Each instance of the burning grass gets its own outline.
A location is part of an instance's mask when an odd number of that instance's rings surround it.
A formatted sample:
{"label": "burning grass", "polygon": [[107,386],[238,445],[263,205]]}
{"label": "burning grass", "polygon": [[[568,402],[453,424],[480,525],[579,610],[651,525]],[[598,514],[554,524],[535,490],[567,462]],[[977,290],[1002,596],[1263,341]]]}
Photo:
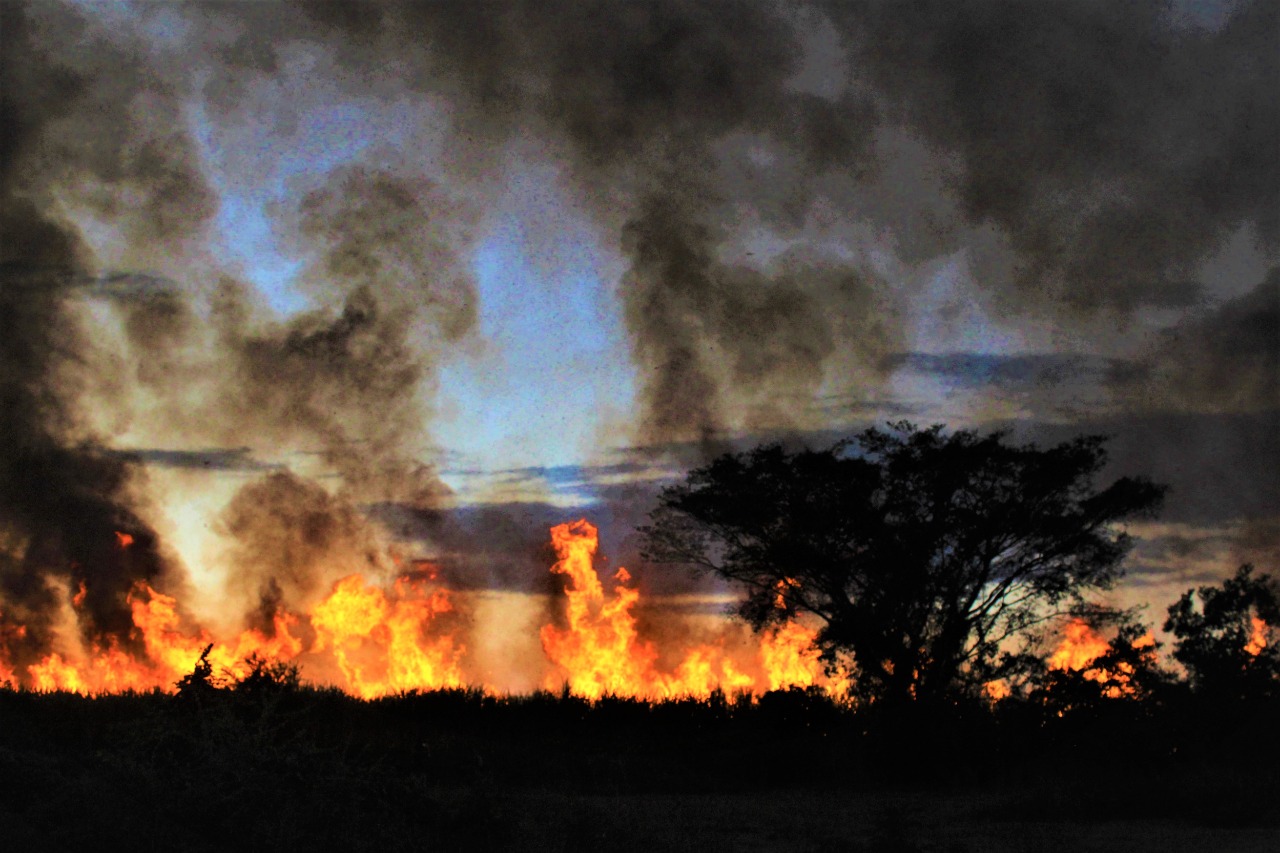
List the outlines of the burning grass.
{"label": "burning grass", "polygon": [[[0,608],[0,681],[41,691],[62,690],[89,695],[155,689],[171,691],[208,648],[207,661],[224,678],[242,678],[248,657],[299,663],[312,678],[362,698],[472,685],[503,693],[503,686],[488,684],[470,659],[453,592],[439,582],[430,562],[409,561],[407,569],[384,583],[357,573],[334,580],[326,594],[304,613],[275,601],[267,614],[258,614],[257,624],[232,635],[218,635],[194,623],[177,598],[138,581],[126,596],[133,626],[126,635],[94,638],[82,606],[87,591],[52,590],[63,597],[63,623],[55,627],[51,651],[29,652],[27,626]],[[561,620],[542,625],[538,635],[544,655],[542,685],[551,690],[566,684],[571,693],[591,699],[612,695],[652,699],[691,697],[705,699],[714,692],[817,687],[842,696],[848,679],[829,679],[813,647],[814,629],[795,621],[771,629],[747,646],[727,622],[716,635],[667,648],[642,635],[635,615],[642,596],[626,569],[614,571],[607,592],[593,561],[598,547],[598,529],[583,520],[551,528],[551,539],[557,558],[550,572],[565,579]],[[117,532],[114,547],[132,548],[133,537]],[[665,669],[658,664],[664,656],[673,662]]]}

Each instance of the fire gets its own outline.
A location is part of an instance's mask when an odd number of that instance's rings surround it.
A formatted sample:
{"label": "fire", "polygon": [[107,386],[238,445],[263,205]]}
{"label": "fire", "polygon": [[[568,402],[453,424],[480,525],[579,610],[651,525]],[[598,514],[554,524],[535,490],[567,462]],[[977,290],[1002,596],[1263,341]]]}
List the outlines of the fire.
{"label": "fire", "polygon": [[787,608],[787,593],[800,587],[799,581],[791,577],[787,577],[775,583],[774,588],[775,592],[774,605],[776,609],[783,610]]}
{"label": "fire", "polygon": [[1052,669],[1078,671],[1084,668],[1090,663],[1110,650],[1110,645],[1084,619],[1074,618],[1065,627],[1063,640],[1048,661],[1048,667]]}
{"label": "fire", "polygon": [[[87,694],[156,689],[172,691],[180,678],[191,672],[206,647],[216,678],[243,678],[250,670],[249,657],[278,661],[291,661],[306,653],[330,652],[347,681],[343,686],[356,695],[367,697],[403,690],[460,686],[463,682],[458,665],[462,650],[448,635],[430,639],[423,632],[437,615],[452,610],[446,592],[427,590],[422,583],[400,577],[387,595],[355,574],[338,582],[308,620],[317,638],[308,650],[297,632],[301,617],[283,610],[274,613],[270,630],[246,629],[228,640],[218,640],[203,630],[186,628],[176,599],[139,582],[127,596],[135,635],[146,654],[134,656],[114,644],[53,651],[26,668],[26,679],[5,661],[0,661],[0,682],[25,683],[38,691],[63,690]],[[77,607],[85,594],[83,584],[72,600]],[[25,630],[20,627],[10,633],[20,638]]]}
{"label": "fire", "polygon": [[1006,698],[1012,695],[1012,689],[1009,684],[1005,679],[998,679],[987,682],[983,685],[983,690],[989,700],[993,702],[997,702]]}
{"label": "fire", "polygon": [[455,645],[450,635],[428,638],[426,630],[437,616],[453,610],[447,594],[442,590],[431,591],[423,584],[403,577],[396,580],[390,596],[365,582],[361,575],[351,575],[338,581],[330,595],[315,608],[310,620],[317,636],[314,651],[332,650],[352,692],[366,698],[407,690],[458,687],[464,684],[458,663],[464,648]]}
{"label": "fire", "polygon": [[[275,635],[267,636],[257,630],[246,630],[230,643],[214,642],[204,631],[184,631],[176,599],[139,582],[127,597],[136,635],[146,652],[144,657],[133,656],[115,644],[51,652],[27,668],[30,687],[40,691],[62,690],[87,694],[122,692],[128,690],[173,689],[178,679],[190,672],[206,646],[212,646],[209,659],[218,673],[238,678],[248,673],[246,658],[253,654],[272,659],[290,659],[301,651],[302,643],[288,631],[295,620],[289,614],[276,614]],[[72,601],[78,605],[85,593],[83,584]],[[5,666],[10,681],[19,681],[11,667]]]}
{"label": "fire", "polygon": [[819,658],[819,651],[814,645],[816,632],[796,622],[788,622],[766,634],[761,646],[761,658],[770,690],[785,689],[792,686],[806,688],[816,684],[823,678],[823,670]]}
{"label": "fire", "polygon": [[[253,660],[292,662],[355,695],[368,698],[405,691],[461,687],[468,683],[465,646],[455,639],[457,620],[450,592],[437,583],[438,565],[392,553],[389,560],[402,574],[385,585],[354,573],[338,579],[308,613],[278,607],[265,624],[234,632],[214,633],[195,623],[176,597],[139,581],[124,596],[132,626],[127,635],[90,641],[84,633],[93,581],[51,587],[61,599],[64,618],[52,627],[47,648],[38,658],[14,662],[29,640],[26,628],[8,612],[0,614],[0,682],[44,691],[63,690],[86,694],[157,689],[172,692],[206,652],[215,681],[233,681],[249,675]],[[704,630],[702,641],[660,647],[641,633],[636,616],[642,597],[627,569],[619,569],[604,582],[592,563],[598,548],[598,530],[585,519],[550,529],[558,560],[550,570],[566,577],[563,623],[542,625],[538,635],[549,668],[544,683],[593,700],[609,694],[650,699],[710,696],[713,692],[818,687],[840,696],[848,689],[848,678],[828,676],[815,646],[816,630],[801,621],[788,621],[763,633],[754,647],[727,626]],[[777,588],[777,603],[784,609],[798,582],[786,578]],[[116,531],[116,545],[123,550],[134,544],[131,534]]]}
{"label": "fire", "polygon": [[[1114,671],[1103,667],[1089,666],[1097,659],[1111,650],[1111,645],[1103,638],[1083,619],[1074,618],[1065,627],[1063,640],[1047,662],[1049,669],[1076,671],[1081,672],[1084,678],[1105,685],[1104,694],[1111,699],[1133,695],[1135,691],[1130,682],[1135,668],[1122,660]],[[1149,650],[1148,654],[1154,654],[1156,643],[1153,635],[1148,633],[1133,642],[1133,648]]]}
{"label": "fire", "polygon": [[591,561],[598,547],[597,528],[584,520],[562,525],[551,528],[552,543],[559,558],[552,571],[569,577],[566,594],[565,629],[546,624],[540,632],[543,647],[548,657],[567,672],[569,689],[576,694],[595,699],[607,693],[634,696],[661,693],[660,679],[654,668],[657,653],[652,644],[638,640],[635,619],[631,611],[640,594],[638,590],[625,586],[631,577],[622,568],[615,575],[616,584],[612,599],[608,600]]}
{"label": "fire", "polygon": [[1245,647],[1245,651],[1250,655],[1256,657],[1268,646],[1267,630],[1268,626],[1264,619],[1252,615],[1250,637]]}
{"label": "fire", "polygon": [[[544,651],[559,671],[547,679],[547,687],[555,688],[563,677],[572,693],[594,700],[608,694],[652,698],[683,696],[706,697],[716,688],[730,692],[754,688],[758,682],[716,644],[701,644],[685,651],[674,672],[661,672],[656,665],[660,655],[652,642],[640,638],[633,609],[641,597],[626,569],[617,570],[611,595],[607,595],[592,562],[598,548],[598,529],[582,520],[551,528],[552,542],[559,558],[551,571],[567,576],[565,626],[545,625],[540,633]],[[757,662],[769,690],[819,685],[839,694],[848,684],[826,679],[814,642],[816,632],[798,623],[791,621],[763,635]]]}

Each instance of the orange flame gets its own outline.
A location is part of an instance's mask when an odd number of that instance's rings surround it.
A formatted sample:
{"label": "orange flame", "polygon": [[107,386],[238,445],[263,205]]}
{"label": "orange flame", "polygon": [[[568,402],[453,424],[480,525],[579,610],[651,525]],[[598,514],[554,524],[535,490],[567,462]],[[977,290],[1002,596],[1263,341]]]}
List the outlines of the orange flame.
{"label": "orange flame", "polygon": [[450,635],[429,639],[424,631],[438,615],[453,610],[447,595],[443,590],[430,591],[421,583],[402,578],[396,580],[390,597],[378,588],[368,585],[360,575],[351,575],[338,581],[332,592],[312,613],[311,623],[318,637],[313,651],[332,650],[352,692],[365,698],[408,690],[459,687],[464,683],[458,665],[463,648],[454,644]]}
{"label": "orange flame", "polygon": [[569,689],[576,694],[595,700],[607,693],[632,696],[649,695],[658,690],[658,677],[653,668],[657,654],[652,644],[639,641],[631,609],[640,596],[639,590],[624,586],[631,578],[622,568],[615,576],[618,582],[612,600],[608,600],[591,561],[598,547],[597,529],[586,520],[551,527],[552,543],[559,558],[551,570],[570,578],[566,592],[566,629],[546,624],[540,632],[543,648],[549,658],[567,672]]}
{"label": "orange flame", "polygon": [[1268,627],[1267,623],[1262,619],[1256,616],[1251,616],[1251,631],[1249,640],[1245,647],[1245,651],[1250,655],[1255,657],[1261,653],[1267,647],[1268,643],[1267,631]]}
{"label": "orange flame", "polygon": [[993,702],[997,702],[1006,698],[1012,695],[1012,689],[1009,684],[1005,679],[998,679],[987,682],[983,685],[983,690],[989,700]]}
{"label": "orange flame", "polygon": [[774,604],[775,608],[779,610],[784,610],[787,606],[787,593],[792,590],[799,588],[800,584],[798,580],[790,577],[786,577],[778,581],[774,586],[775,593]]}
{"label": "orange flame", "polygon": [[[751,688],[754,680],[743,672],[714,645],[700,645],[688,651],[674,673],[662,673],[655,667],[658,655],[653,643],[640,639],[632,609],[639,600],[640,590],[627,586],[632,576],[622,567],[613,575],[616,583],[611,597],[607,597],[591,561],[598,548],[598,530],[588,522],[584,520],[551,528],[552,542],[559,558],[551,571],[568,576],[564,629],[551,624],[542,627],[540,635],[545,653],[564,675],[571,693],[595,700],[607,694],[651,698],[682,696],[706,697],[716,688],[732,690]],[[547,678],[548,687],[556,687],[557,675]]]}
{"label": "orange flame", "polygon": [[1047,662],[1049,669],[1078,671],[1084,668],[1090,663],[1110,650],[1110,645],[1084,619],[1074,618],[1065,627],[1063,640]]}
{"label": "orange flame", "polygon": [[[552,542],[559,558],[551,571],[567,576],[565,626],[545,625],[540,634],[544,651],[560,672],[547,679],[547,686],[554,689],[562,676],[572,693],[594,700],[607,694],[649,698],[688,696],[704,698],[714,690],[736,691],[753,688],[757,681],[716,644],[701,644],[685,651],[674,672],[660,672],[656,665],[659,655],[652,642],[640,638],[633,610],[640,598],[640,591],[627,585],[632,578],[624,568],[617,571],[612,595],[607,595],[591,562],[598,548],[598,530],[585,519],[551,528]],[[813,642],[817,632],[791,621],[762,636],[759,663],[769,689],[821,685],[834,692],[843,692],[848,683],[827,680]]]}
{"label": "orange flame", "polygon": [[[348,692],[367,698],[408,690],[459,687],[467,683],[463,667],[466,648],[455,641],[447,615],[454,610],[448,591],[433,584],[440,568],[432,562],[391,553],[390,559],[403,573],[389,586],[375,585],[357,573],[338,580],[309,614],[277,610],[268,626],[218,636],[192,623],[176,598],[139,581],[125,596],[133,627],[128,637],[92,643],[81,639],[83,610],[89,591],[85,583],[55,589],[63,598],[65,621],[54,626],[49,651],[32,664],[16,665],[10,657],[26,638],[26,627],[0,613],[0,682],[43,690],[68,690],[86,694],[157,689],[173,692],[182,678],[190,673],[206,648],[215,678],[235,680],[250,674],[250,656],[270,661],[297,661]],[[827,676],[814,646],[816,631],[796,620],[765,631],[754,648],[744,644],[744,636],[724,626],[706,642],[669,647],[661,654],[654,641],[641,636],[635,613],[642,597],[626,569],[617,569],[607,591],[591,562],[598,548],[598,529],[584,520],[554,527],[550,534],[559,558],[551,570],[566,577],[564,624],[543,625],[539,636],[552,671],[544,682],[553,689],[563,681],[573,693],[593,699],[609,694],[656,699],[684,696],[704,698],[715,692],[818,686],[838,695],[848,688],[848,678]],[[785,578],[776,590],[780,607],[799,583]],[[127,549],[135,541],[129,533],[116,531],[116,546]]]}
{"label": "orange flame", "polygon": [[765,634],[761,646],[761,658],[770,691],[795,687],[806,688],[817,684],[823,676],[819,650],[813,645],[817,633],[795,621],[784,624]]}
{"label": "orange flame", "polygon": [[[1121,661],[1115,671],[1102,667],[1089,666],[1097,659],[1111,650],[1110,644],[1104,639],[1083,619],[1075,618],[1065,626],[1063,640],[1047,662],[1049,669],[1080,671],[1084,678],[1107,686],[1103,692],[1109,698],[1134,695],[1134,687],[1130,684],[1134,669],[1132,665]],[[1154,655],[1155,641],[1153,634],[1148,633],[1134,641],[1133,647],[1137,649],[1149,649]]]}

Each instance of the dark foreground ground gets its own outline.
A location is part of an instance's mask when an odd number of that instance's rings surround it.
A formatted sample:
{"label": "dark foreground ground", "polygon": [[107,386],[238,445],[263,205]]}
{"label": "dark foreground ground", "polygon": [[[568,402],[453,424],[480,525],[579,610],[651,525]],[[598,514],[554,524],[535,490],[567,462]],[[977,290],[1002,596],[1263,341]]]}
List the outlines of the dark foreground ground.
{"label": "dark foreground ground", "polygon": [[1280,716],[1272,705],[1141,707],[1126,703],[1057,716],[1022,707],[956,709],[944,718],[887,720],[856,714],[804,692],[766,694],[757,701],[646,703],[611,699],[595,704],[548,694],[507,700],[464,691],[410,695],[363,703],[338,693],[269,684],[183,695],[141,694],[95,698],[0,690],[0,849],[249,850],[482,850],[915,851],[1280,851]]}

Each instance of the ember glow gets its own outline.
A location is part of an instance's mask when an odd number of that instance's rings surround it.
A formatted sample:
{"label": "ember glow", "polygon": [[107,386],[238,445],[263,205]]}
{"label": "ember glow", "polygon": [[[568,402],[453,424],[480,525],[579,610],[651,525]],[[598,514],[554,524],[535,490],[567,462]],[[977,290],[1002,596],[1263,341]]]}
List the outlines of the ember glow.
{"label": "ember glow", "polygon": [[1252,656],[1257,656],[1268,646],[1267,631],[1268,625],[1264,620],[1256,616],[1251,616],[1251,630],[1249,639],[1245,647],[1246,652]]}

